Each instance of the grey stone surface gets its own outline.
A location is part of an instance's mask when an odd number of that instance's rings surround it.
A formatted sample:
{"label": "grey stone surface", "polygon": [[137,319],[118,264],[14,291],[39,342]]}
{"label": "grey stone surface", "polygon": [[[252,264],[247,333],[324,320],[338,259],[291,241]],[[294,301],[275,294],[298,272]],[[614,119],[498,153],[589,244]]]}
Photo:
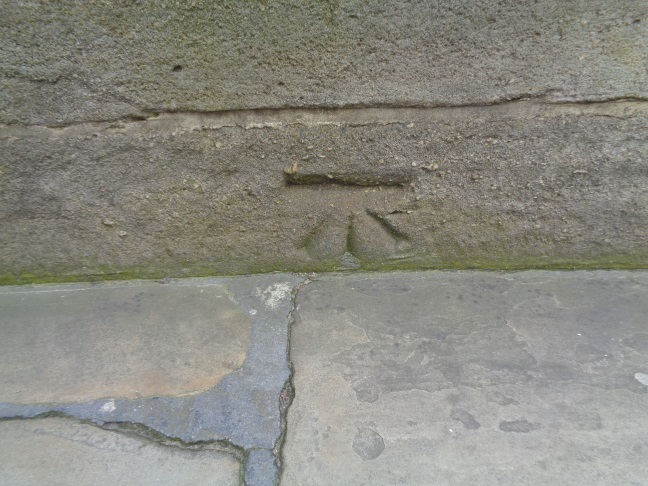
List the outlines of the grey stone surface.
{"label": "grey stone surface", "polygon": [[188,450],[151,443],[139,438],[102,430],[94,426],[60,418],[49,418],[24,421],[0,421],[0,455],[2,462],[0,469],[0,483],[13,486],[53,486],[76,485],[82,486],[109,485],[211,485],[236,486],[240,484],[239,478],[241,466],[237,460],[228,454],[204,450]]}
{"label": "grey stone surface", "polygon": [[276,459],[272,451],[267,449],[254,449],[249,452],[245,466],[245,481],[247,485],[275,485],[278,477],[278,469],[276,466]]}
{"label": "grey stone surface", "polygon": [[[29,380],[48,359],[22,364],[31,368],[22,384],[22,396],[35,398],[30,404],[22,401],[0,403],[0,418],[26,419],[53,412],[99,424],[135,424],[170,439],[180,440],[185,444],[216,443],[233,450],[253,450],[254,464],[247,468],[255,472],[247,486],[273,484],[276,466],[273,454],[281,436],[280,395],[290,374],[287,358],[289,315],[292,310],[292,291],[301,279],[293,275],[271,275],[222,279],[192,279],[164,284],[136,283],[122,284],[38,286],[33,289],[5,288],[3,305],[11,309],[2,329],[15,329],[14,319],[28,321],[24,316],[39,315],[31,308],[37,300],[45,304],[61,295],[78,302],[50,308],[50,312],[62,311],[61,326],[80,323],[99,333],[102,328],[103,307],[89,319],[78,321],[68,319],[65,313],[73,309],[85,309],[103,300],[106,308],[117,306],[119,298],[124,299],[126,316],[137,317],[137,306],[127,307],[137,296],[141,296],[141,308],[150,310],[156,307],[167,317],[159,319],[162,327],[166,319],[174,319],[181,333],[191,317],[215,328],[212,332],[221,332],[232,341],[248,334],[243,365],[223,376],[212,387],[198,393],[187,394],[185,388],[179,387],[175,395],[140,398],[118,398],[126,393],[110,394],[128,387],[121,383],[108,383],[101,392],[102,398],[85,402],[67,403],[62,399],[46,404],[38,403],[43,394],[56,398],[56,383],[73,383],[82,364],[80,359],[74,366],[63,367],[59,370],[73,375],[56,379],[47,391],[34,391],[33,387],[45,386],[36,378],[33,385]],[[30,349],[29,353],[58,356],[57,346],[67,347],[77,339],[94,339],[94,333],[80,328],[66,330],[68,339],[34,340],[42,348]],[[218,339],[201,343],[194,351],[194,357],[211,350],[217,359],[226,353]],[[111,333],[106,332],[107,342],[116,343],[121,350],[138,334],[138,322],[132,321],[133,333],[122,333],[123,342],[118,342]],[[14,377],[12,363],[7,362],[8,371],[5,376],[3,364],[0,376]],[[193,296],[188,302],[178,305],[178,296]],[[33,299],[24,296],[38,291],[47,295]],[[135,367],[148,367],[140,358],[133,361]],[[87,342],[77,345],[78,349],[91,349]],[[124,374],[117,364],[112,365],[118,370],[116,379]],[[154,324],[157,314],[153,312],[147,316]],[[249,318],[252,322],[251,329],[245,330]],[[160,333],[167,339],[174,332]],[[98,350],[106,345],[98,339]],[[144,374],[134,374],[142,381]],[[60,396],[70,398],[65,390]],[[29,347],[29,343],[21,343],[21,347]],[[99,384],[104,383],[99,372]],[[173,359],[173,352],[165,358]]]}
{"label": "grey stone surface", "polygon": [[7,283],[70,279],[183,276],[281,271],[329,270],[344,267],[371,269],[417,268],[646,267],[648,260],[648,130],[648,102],[550,104],[520,101],[492,106],[443,108],[248,111],[219,114],[166,114],[147,121],[75,125],[68,128],[4,127],[0,132],[0,247],[0,281]]}
{"label": "grey stone surface", "polygon": [[382,1],[306,2],[298,0],[279,2],[210,1],[176,2],[170,0],[140,3],[66,0],[62,2],[3,0],[0,45],[0,119],[6,123],[61,125],[74,122],[148,116],[158,111],[198,111],[317,106],[413,106],[482,104],[523,97],[541,97],[551,101],[590,100],[648,96],[647,58],[648,48],[648,6],[643,1],[593,0],[586,2],[543,1],[532,4],[509,1],[386,2]]}
{"label": "grey stone surface", "polygon": [[644,484],[647,476],[648,387],[644,378],[648,373],[648,272],[558,272],[532,271],[519,273],[441,272],[323,276],[303,287],[298,296],[291,342],[296,397],[288,413],[287,437],[283,452],[284,467],[281,485],[309,484],[473,484],[477,485],[566,484]]}

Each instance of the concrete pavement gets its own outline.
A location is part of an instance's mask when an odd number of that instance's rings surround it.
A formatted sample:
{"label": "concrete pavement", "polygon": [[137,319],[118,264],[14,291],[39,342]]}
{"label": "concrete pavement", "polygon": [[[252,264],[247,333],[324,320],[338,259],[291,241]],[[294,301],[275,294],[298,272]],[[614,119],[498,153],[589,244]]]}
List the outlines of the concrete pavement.
{"label": "concrete pavement", "polygon": [[0,483],[20,485],[53,484],[283,484],[645,484],[648,474],[648,272],[623,271],[562,272],[532,271],[524,272],[452,272],[354,273],[300,276],[281,274],[242,277],[0,288]]}

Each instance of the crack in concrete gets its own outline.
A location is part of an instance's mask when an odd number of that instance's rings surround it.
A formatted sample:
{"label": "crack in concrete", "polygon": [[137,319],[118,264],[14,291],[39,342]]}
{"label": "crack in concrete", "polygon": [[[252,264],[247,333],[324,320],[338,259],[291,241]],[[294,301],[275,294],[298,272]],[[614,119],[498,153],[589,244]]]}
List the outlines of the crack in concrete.
{"label": "crack in concrete", "polygon": [[44,413],[33,415],[5,417],[0,417],[0,422],[37,420],[54,417],[67,419],[80,424],[89,425],[103,430],[115,432],[120,434],[145,440],[165,447],[193,451],[212,451],[230,454],[243,465],[246,454],[245,450],[226,440],[207,440],[191,442],[186,442],[181,439],[163,434],[152,428],[140,423],[124,422],[104,422],[81,418],[67,413],[56,411],[49,411]]}
{"label": "crack in concrete", "polygon": [[286,438],[288,422],[287,418],[288,412],[295,396],[294,376],[295,370],[291,357],[291,340],[292,330],[296,323],[296,315],[298,308],[297,299],[302,287],[312,282],[309,278],[304,278],[293,290],[288,323],[288,337],[286,351],[286,357],[290,373],[279,398],[280,411],[281,415],[281,432],[278,438],[273,451],[276,458],[278,471],[276,478],[276,485],[280,484],[284,461],[283,452],[283,446]]}
{"label": "crack in concrete", "polygon": [[[223,432],[211,428],[205,432],[205,439],[196,439],[194,433],[199,435],[203,433],[201,422],[209,421],[211,415],[223,413],[223,403],[218,404],[214,397],[218,387],[203,393],[187,397],[164,397],[148,399],[128,400],[101,399],[94,402],[53,406],[44,405],[40,406],[0,403],[0,421],[19,420],[30,420],[51,417],[60,417],[72,419],[79,423],[90,424],[103,429],[126,433],[163,445],[189,450],[217,450],[233,454],[242,465],[242,474],[241,483],[245,486],[265,486],[271,483],[248,480],[249,458],[257,451],[273,451],[260,447],[244,447],[225,436],[220,436]],[[156,411],[151,403],[160,403],[161,409]],[[180,417],[179,424],[175,424],[172,417]],[[193,405],[198,400],[204,405]]]}
{"label": "crack in concrete", "polygon": [[79,418],[73,415],[55,411],[50,411],[33,416],[0,417],[0,422],[11,421],[39,420],[52,417],[63,418],[80,424],[87,425],[157,445],[163,448],[176,449],[189,452],[204,451],[230,455],[239,463],[240,476],[239,481],[242,486],[254,486],[246,484],[245,475],[245,467],[250,452],[226,440],[210,440],[190,442],[186,442],[178,438],[165,435],[152,428],[140,423],[124,422],[97,422],[92,420]]}

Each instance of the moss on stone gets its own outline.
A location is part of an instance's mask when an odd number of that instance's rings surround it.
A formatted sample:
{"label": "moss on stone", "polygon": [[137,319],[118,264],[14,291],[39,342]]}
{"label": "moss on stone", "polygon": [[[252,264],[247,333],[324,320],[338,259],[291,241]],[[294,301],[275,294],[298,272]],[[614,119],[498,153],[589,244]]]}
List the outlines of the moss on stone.
{"label": "moss on stone", "polygon": [[[189,264],[181,268],[166,268],[150,265],[129,268],[99,267],[83,272],[61,269],[55,271],[49,270],[27,272],[19,274],[0,274],[0,285],[19,285],[126,280],[201,277],[216,277],[283,272],[298,273],[321,273],[345,271],[336,260],[309,264],[290,262],[279,262],[264,264],[249,264],[234,272],[219,272],[211,265],[197,263]],[[545,270],[603,270],[622,269],[637,270],[648,269],[648,254],[643,255],[609,255],[587,258],[553,258],[549,260],[531,256],[515,260],[479,259],[462,259],[439,261],[420,259],[409,261],[398,260],[390,261],[364,261],[358,271],[404,271],[427,270],[476,270],[499,271]]]}

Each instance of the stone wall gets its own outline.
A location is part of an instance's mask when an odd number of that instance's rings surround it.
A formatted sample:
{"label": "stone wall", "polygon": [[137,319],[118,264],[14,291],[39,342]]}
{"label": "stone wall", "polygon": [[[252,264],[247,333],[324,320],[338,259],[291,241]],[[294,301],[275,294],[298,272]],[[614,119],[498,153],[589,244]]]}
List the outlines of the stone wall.
{"label": "stone wall", "polygon": [[409,268],[648,267],[648,3],[641,1],[396,1],[158,1],[154,2],[3,0],[0,30],[0,278],[4,283],[99,278],[155,277],[275,271]]}

